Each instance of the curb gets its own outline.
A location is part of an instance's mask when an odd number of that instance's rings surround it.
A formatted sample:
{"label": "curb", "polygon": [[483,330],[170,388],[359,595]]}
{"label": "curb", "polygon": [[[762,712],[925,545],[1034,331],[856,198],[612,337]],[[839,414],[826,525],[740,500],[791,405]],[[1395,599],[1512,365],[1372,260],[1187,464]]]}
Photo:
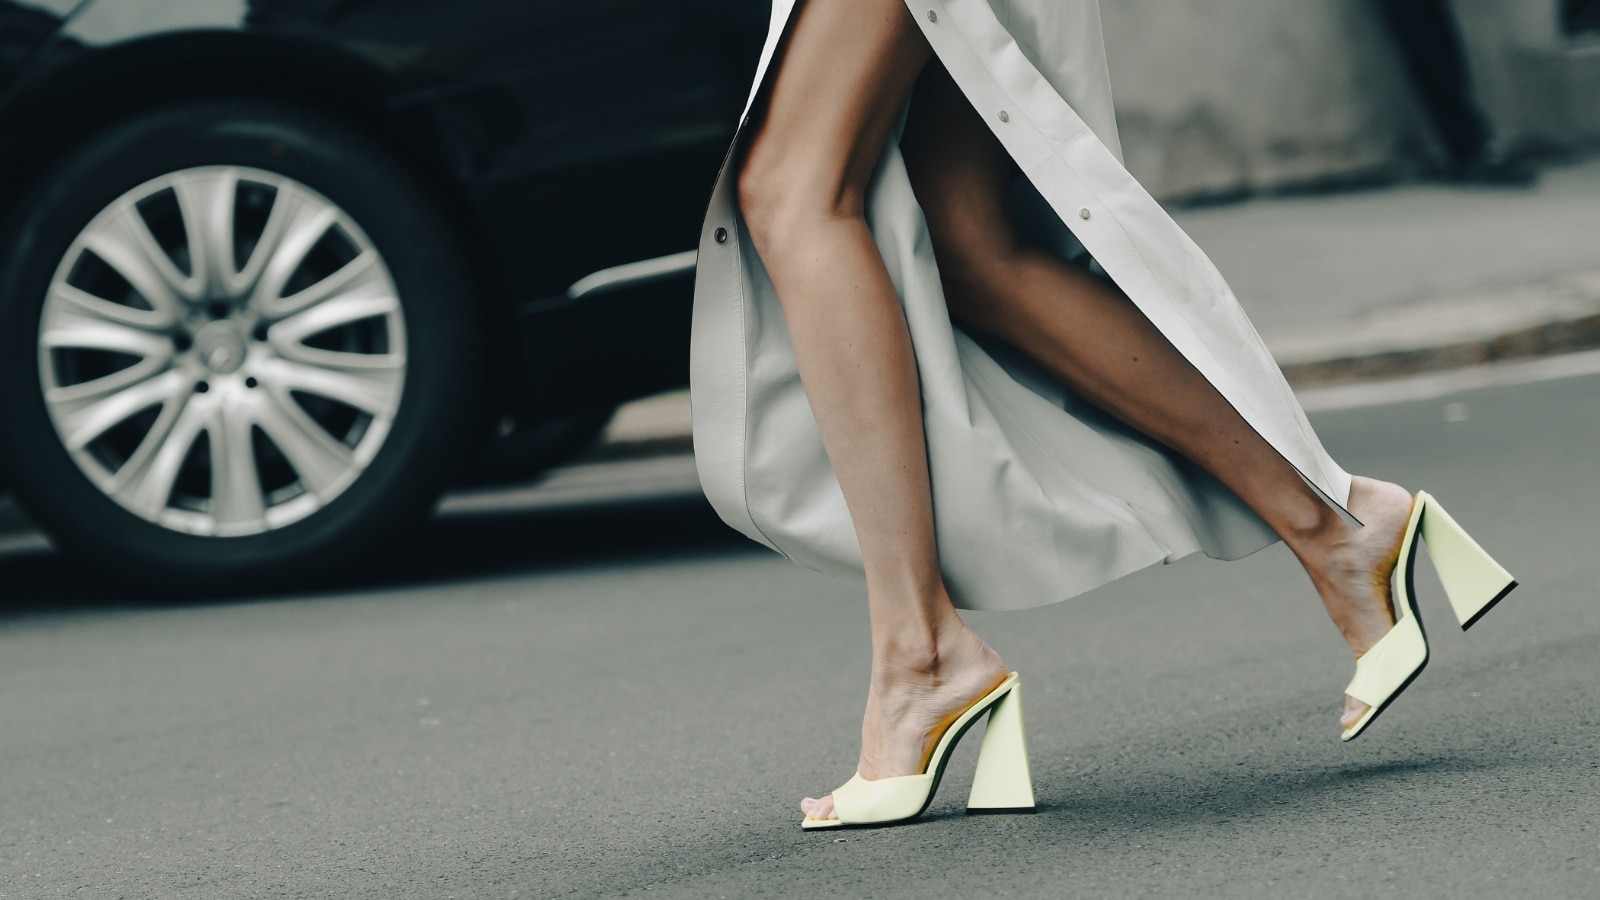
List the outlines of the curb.
{"label": "curb", "polygon": [[1263,336],[1292,386],[1303,387],[1393,377],[1600,348],[1600,269],[1574,272],[1516,285],[1482,289],[1445,299],[1411,303],[1370,311],[1348,320],[1301,333]]}
{"label": "curb", "polygon": [[1344,357],[1313,362],[1282,365],[1285,376],[1292,386],[1298,388],[1389,378],[1515,360],[1545,357],[1600,348],[1600,314],[1570,321],[1554,322],[1497,336],[1490,340],[1408,350],[1388,351],[1365,356]]}

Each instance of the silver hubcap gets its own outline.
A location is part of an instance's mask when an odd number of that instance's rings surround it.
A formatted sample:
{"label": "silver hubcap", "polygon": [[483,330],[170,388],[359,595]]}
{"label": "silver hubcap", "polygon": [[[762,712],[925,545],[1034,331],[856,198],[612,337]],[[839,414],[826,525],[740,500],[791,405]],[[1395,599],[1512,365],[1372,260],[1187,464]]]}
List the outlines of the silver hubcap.
{"label": "silver hubcap", "polygon": [[135,514],[173,530],[202,535],[241,536],[263,533],[309,516],[346,490],[376,456],[398,409],[407,369],[404,321],[393,280],[374,246],[346,213],[301,183],[270,172],[237,167],[203,167],[171,173],[128,192],[95,217],[73,243],[54,276],[43,311],[38,350],[45,403],[60,439],[80,468],[102,491]]}

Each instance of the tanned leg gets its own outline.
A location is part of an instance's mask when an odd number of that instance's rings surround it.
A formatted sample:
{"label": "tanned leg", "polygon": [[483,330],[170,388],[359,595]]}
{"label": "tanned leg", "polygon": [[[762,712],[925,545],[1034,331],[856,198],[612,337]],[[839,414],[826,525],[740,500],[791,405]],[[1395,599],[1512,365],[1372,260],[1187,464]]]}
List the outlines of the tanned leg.
{"label": "tanned leg", "polygon": [[[1353,532],[1112,283],[1019,238],[1008,205],[1012,173],[1007,155],[937,61],[921,76],[901,146],[929,227],[952,315],[968,326],[990,333],[1016,346],[1081,395],[1143,433],[1196,462],[1230,488],[1279,535],[1303,563],[1328,612],[1359,657],[1393,625],[1387,585],[1410,506],[1409,494],[1397,486],[1358,477],[1353,484],[1349,508],[1367,526]],[[1351,724],[1367,707],[1348,697],[1342,723]]]}
{"label": "tanned leg", "polygon": [[[803,384],[859,538],[865,564],[873,658],[858,771],[869,779],[917,773],[941,725],[1000,681],[1006,672],[998,656],[959,620],[942,581],[936,550],[920,390],[903,310],[863,216],[866,186],[915,80],[931,54],[902,0],[806,0],[797,13],[739,173],[740,204],[750,234],[783,306]],[[832,797],[802,800],[802,810],[818,819],[832,817]]]}

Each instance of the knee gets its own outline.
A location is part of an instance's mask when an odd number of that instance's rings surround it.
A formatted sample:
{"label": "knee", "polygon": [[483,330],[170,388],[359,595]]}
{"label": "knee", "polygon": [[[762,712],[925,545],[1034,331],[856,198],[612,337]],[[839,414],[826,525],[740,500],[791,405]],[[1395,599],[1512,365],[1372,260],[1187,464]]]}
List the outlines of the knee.
{"label": "knee", "polygon": [[772,232],[786,202],[780,175],[765,159],[748,152],[741,161],[737,172],[736,189],[739,209],[746,231],[760,255],[765,256]]}
{"label": "knee", "polygon": [[772,147],[757,139],[744,155],[737,175],[736,188],[740,211],[747,231],[759,255],[770,262],[775,254],[783,254],[790,249],[807,246],[815,237],[814,230],[863,213],[864,198],[847,186],[841,186],[839,177]]}
{"label": "knee", "polygon": [[956,239],[934,240],[935,254],[947,305],[952,318],[991,331],[999,319],[1009,295],[1009,285],[1022,261],[1023,249],[1007,234],[968,234]]}

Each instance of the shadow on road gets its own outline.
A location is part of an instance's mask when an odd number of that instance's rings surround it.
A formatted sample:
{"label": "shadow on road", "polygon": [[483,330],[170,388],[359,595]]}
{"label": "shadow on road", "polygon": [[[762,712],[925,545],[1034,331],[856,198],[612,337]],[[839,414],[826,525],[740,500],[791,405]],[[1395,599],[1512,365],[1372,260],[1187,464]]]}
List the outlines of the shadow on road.
{"label": "shadow on road", "polygon": [[1349,797],[1371,798],[1419,782],[1430,783],[1496,767],[1490,762],[1457,755],[1402,760],[1361,762],[1333,767],[1304,769],[1269,767],[1265,770],[1245,768],[1232,772],[1213,770],[1191,775],[1175,775],[1158,790],[1139,785],[1122,790],[1076,776],[1062,776],[1064,782],[1079,781],[1079,793],[1039,810],[1053,818],[1103,827],[1121,827],[1131,831],[1228,824],[1236,820],[1253,819],[1285,810],[1342,803]]}
{"label": "shadow on road", "polygon": [[436,518],[378,553],[372,562],[353,570],[317,579],[296,591],[254,596],[244,591],[228,597],[180,599],[133,590],[94,566],[50,550],[34,548],[0,553],[0,620],[37,613],[76,612],[220,602],[266,602],[421,583],[445,583],[511,573],[608,566],[653,560],[767,552],[725,527],[702,497],[687,496],[550,509]]}
{"label": "shadow on road", "polygon": [[407,545],[374,572],[347,582],[352,587],[454,580],[489,574],[607,566],[653,560],[771,553],[728,528],[699,495],[571,508],[436,519],[408,541]]}

